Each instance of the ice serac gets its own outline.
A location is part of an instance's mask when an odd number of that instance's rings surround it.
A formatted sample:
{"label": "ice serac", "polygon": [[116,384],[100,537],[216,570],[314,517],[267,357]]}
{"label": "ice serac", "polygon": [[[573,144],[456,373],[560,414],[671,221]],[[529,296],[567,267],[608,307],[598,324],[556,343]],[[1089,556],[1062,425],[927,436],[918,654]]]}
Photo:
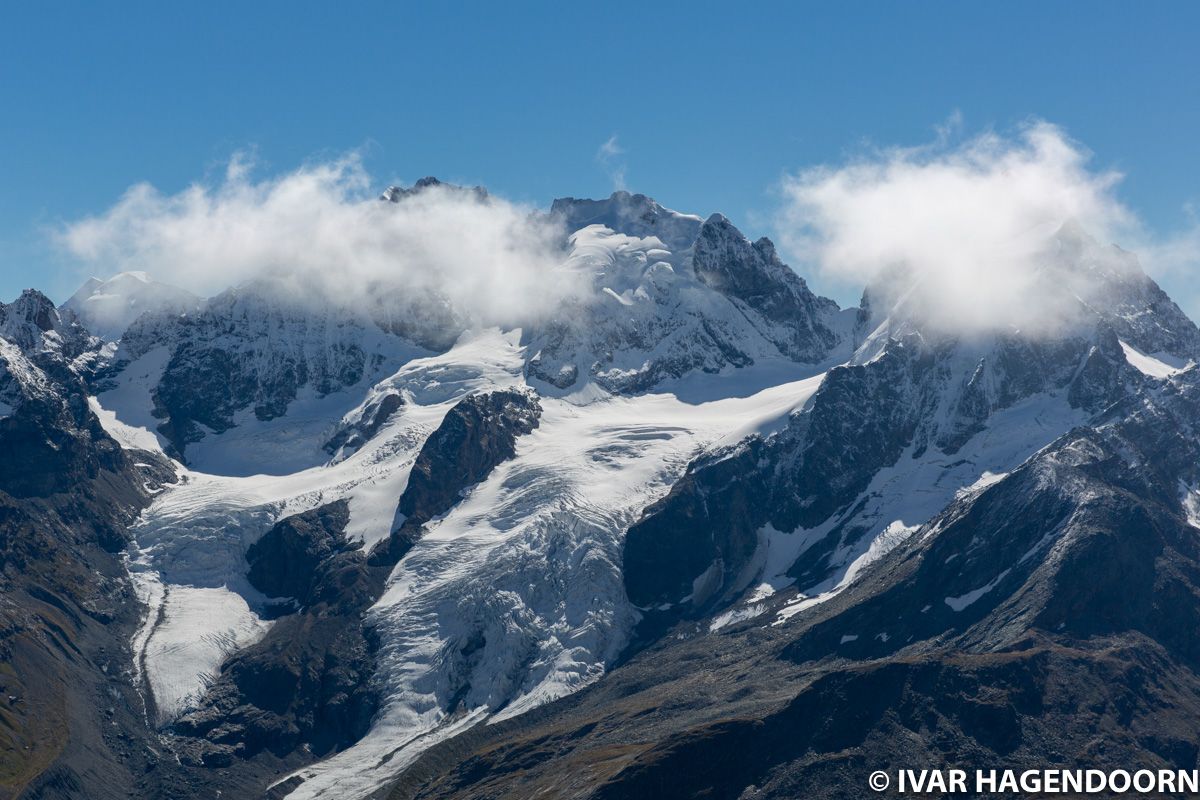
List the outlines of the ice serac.
{"label": "ice serac", "polygon": [[201,298],[183,289],[153,280],[144,272],[133,271],[120,273],[108,279],[90,278],[61,307],[75,314],[89,331],[107,341],[119,340],[124,332],[135,319],[146,313],[161,313],[181,314],[194,312],[201,306]]}
{"label": "ice serac", "polygon": [[619,192],[604,201],[556,200],[552,212],[569,232],[567,268],[583,276],[588,289],[582,297],[572,297],[554,317],[528,331],[529,375],[547,390],[577,390],[591,383],[608,392],[636,393],[694,373],[717,373],[760,363],[814,364],[825,361],[849,343],[853,313],[841,312],[833,301],[813,295],[801,279],[781,262],[766,239],[752,244],[724,218],[716,216],[707,221],[667,209],[645,196]]}

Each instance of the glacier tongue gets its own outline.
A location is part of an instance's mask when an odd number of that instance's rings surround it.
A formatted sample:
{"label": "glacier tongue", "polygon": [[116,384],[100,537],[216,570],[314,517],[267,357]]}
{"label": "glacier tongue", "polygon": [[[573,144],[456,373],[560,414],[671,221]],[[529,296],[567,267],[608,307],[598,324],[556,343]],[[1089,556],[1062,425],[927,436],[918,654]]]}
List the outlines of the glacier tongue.
{"label": "glacier tongue", "polygon": [[[227,655],[258,640],[270,626],[258,614],[267,599],[246,580],[245,550],[279,518],[346,497],[351,513],[346,533],[369,546],[390,535],[397,501],[422,443],[457,399],[472,390],[486,386],[508,385],[520,379],[521,351],[516,342],[519,334],[491,330],[464,336],[457,347],[443,355],[411,361],[386,382],[415,399],[358,452],[339,462],[283,475],[214,475],[178,466],[179,483],[163,492],[135,524],[127,562],[141,598],[150,607],[145,624],[135,639],[135,661],[153,695],[160,724],[175,718],[198,700]],[[124,422],[92,400],[102,412],[101,420],[119,440],[135,446],[148,444],[149,432]],[[155,369],[130,371],[136,380],[101,398],[124,400],[132,407]]]}
{"label": "glacier tongue", "polygon": [[385,702],[370,732],[357,744],[330,759],[297,772],[304,779],[291,798],[362,797],[386,783],[423,750],[453,730],[489,717],[501,720],[574,691],[599,677],[623,647],[638,615],[625,598],[619,567],[622,534],[644,507],[663,494],[700,450],[734,431],[769,425],[807,400],[822,380],[817,377],[779,385],[749,397],[689,404],[668,393],[631,398],[609,397],[580,406],[563,399],[544,399],[540,428],[520,439],[516,458],[501,465],[425,534],[395,569],[385,593],[369,614],[381,643],[376,683]]}

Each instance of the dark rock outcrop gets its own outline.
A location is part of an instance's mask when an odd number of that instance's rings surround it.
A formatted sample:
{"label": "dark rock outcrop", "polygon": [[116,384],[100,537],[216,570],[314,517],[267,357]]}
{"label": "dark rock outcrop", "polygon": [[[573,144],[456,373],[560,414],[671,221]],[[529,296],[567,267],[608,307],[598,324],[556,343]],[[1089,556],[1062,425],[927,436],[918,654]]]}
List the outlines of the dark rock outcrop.
{"label": "dark rock outcrop", "polygon": [[294,598],[303,605],[310,605],[319,567],[345,544],[342,533],[349,519],[348,502],[340,501],[281,520],[248,549],[246,557],[250,565],[248,578],[254,587],[271,597]]}
{"label": "dark rock outcrop", "polygon": [[517,438],[537,428],[541,408],[535,395],[521,390],[504,390],[470,395],[454,406],[422,447],[398,505],[399,512],[405,516],[405,523],[422,524],[449,510],[464,490],[483,480],[496,465],[515,456]]}
{"label": "dark rock outcrop", "polygon": [[368,680],[374,669],[374,647],[362,614],[380,595],[390,567],[368,565],[360,544],[347,542],[343,532],[349,518],[347,501],[340,501],[279,520],[247,553],[250,583],[270,596],[294,598],[300,609],[280,616],[263,639],[229,658],[199,707],[174,722],[173,730],[186,739],[180,747],[192,765],[225,766],[231,758],[250,759],[265,751],[284,759],[303,746],[319,756],[349,745],[365,734],[377,705]]}
{"label": "dark rock outcrop", "polygon": [[[834,368],[805,408],[794,415],[787,429],[770,440],[752,439],[730,451],[698,460],[665,498],[647,509],[641,521],[629,529],[624,546],[624,580],[631,602],[645,608],[688,600],[669,614],[672,618],[691,609],[706,610],[738,589],[737,579],[759,545],[757,531],[770,521],[779,531],[814,526],[858,496],[880,468],[891,465],[911,443],[933,399],[929,390],[939,371],[933,354],[917,337],[894,344],[870,364]],[[658,615],[652,610],[647,619],[652,622]]]}
{"label": "dark rock outcrop", "polygon": [[381,563],[398,561],[419,537],[421,528],[428,521],[447,512],[458,500],[464,491],[485,479],[496,466],[515,456],[517,439],[538,427],[541,407],[534,393],[514,389],[469,395],[453,407],[421,448],[398,504],[398,514],[403,516],[403,521],[390,538],[372,553],[372,560]]}
{"label": "dark rock outcrop", "polygon": [[801,362],[818,362],[839,343],[839,336],[826,323],[839,310],[837,304],[810,291],[805,281],[779,259],[773,243],[764,237],[751,244],[723,215],[714,214],[699,229],[693,250],[693,268],[698,279],[731,299],[740,307],[757,313],[746,315],[763,336],[774,343],[784,355]]}
{"label": "dark rock outcrop", "polygon": [[465,187],[454,184],[446,183],[433,176],[427,176],[417,180],[412,187],[404,187],[396,185],[390,186],[381,193],[380,200],[395,203],[401,202],[407,198],[418,195],[429,189],[438,189],[449,192],[466,194],[478,201],[486,201],[490,195],[483,186]]}
{"label": "dark rock outcrop", "polygon": [[348,424],[343,423],[324,445],[325,451],[335,455],[344,455],[352,452],[361,447],[375,435],[379,430],[405,403],[404,396],[398,392],[393,391],[384,394],[368,403],[357,418]]}
{"label": "dark rock outcrop", "polygon": [[366,733],[378,702],[368,682],[374,668],[374,649],[360,616],[364,606],[353,609],[341,608],[337,613],[307,611],[279,618],[264,639],[230,658],[199,708],[178,719],[172,727],[179,740],[178,749],[192,766],[224,766],[228,757],[247,760],[265,752],[283,759],[303,747],[320,756],[350,745]]}

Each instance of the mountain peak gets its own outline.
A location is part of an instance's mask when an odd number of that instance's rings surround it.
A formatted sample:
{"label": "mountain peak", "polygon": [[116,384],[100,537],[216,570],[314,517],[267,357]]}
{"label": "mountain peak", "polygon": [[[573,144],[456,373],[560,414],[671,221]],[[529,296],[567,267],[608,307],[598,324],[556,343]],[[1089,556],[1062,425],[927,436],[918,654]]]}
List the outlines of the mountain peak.
{"label": "mountain peak", "polygon": [[466,187],[461,185],[444,182],[433,176],[426,176],[417,180],[412,187],[404,187],[400,185],[394,185],[387,187],[380,196],[381,201],[396,203],[430,189],[441,189],[456,193],[468,193],[474,195],[475,199],[482,201],[489,197],[487,190],[481,186]]}
{"label": "mountain peak", "polygon": [[126,271],[104,280],[94,277],[87,280],[74,295],[63,304],[62,309],[72,311],[90,332],[104,339],[111,341],[119,338],[133,321],[144,313],[162,311],[180,312],[197,308],[201,302],[200,298],[183,289],[153,280],[145,271]]}
{"label": "mountain peak", "polygon": [[568,231],[573,232],[594,224],[599,224],[619,233],[641,238],[656,237],[670,250],[675,252],[686,250],[694,243],[702,222],[699,216],[682,213],[666,207],[644,194],[635,194],[619,189],[606,199],[598,200],[567,197],[554,200],[550,213],[563,221]]}
{"label": "mountain peak", "polygon": [[9,311],[18,319],[34,325],[43,332],[56,328],[59,320],[57,312],[52,301],[41,291],[32,288],[24,290],[20,296],[14,302],[8,306]]}
{"label": "mountain peak", "polygon": [[69,314],[64,318],[45,294],[35,289],[27,289],[15,300],[9,304],[0,303],[0,338],[14,345],[27,354],[37,351],[54,352],[69,360],[89,349],[91,338],[86,330]]}

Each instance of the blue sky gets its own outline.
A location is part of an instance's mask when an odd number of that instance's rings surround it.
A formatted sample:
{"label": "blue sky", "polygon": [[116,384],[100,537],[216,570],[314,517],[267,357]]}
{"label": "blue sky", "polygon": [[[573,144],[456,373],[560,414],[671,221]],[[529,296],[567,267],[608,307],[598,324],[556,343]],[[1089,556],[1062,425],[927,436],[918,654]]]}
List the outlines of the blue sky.
{"label": "blue sky", "polygon": [[144,181],[172,193],[220,169],[234,152],[253,148],[265,172],[292,170],[305,161],[361,148],[379,184],[429,175],[487,186],[508,198],[546,206],[556,195],[603,196],[612,191],[612,176],[595,157],[601,144],[616,135],[628,186],[684,211],[725,213],[751,234],[768,233],[782,175],[815,165],[840,162],[867,144],[910,145],[929,141],[936,127],[957,111],[967,130],[1008,129],[1034,117],[1050,120],[1093,151],[1095,166],[1125,172],[1118,196],[1152,227],[1165,233],[1187,225],[1186,204],[1200,202],[1200,4],[1190,3],[642,3],[129,3],[48,3],[6,4],[0,16],[0,297],[8,299],[30,284],[63,299],[77,283],[80,268],[50,245],[47,230],[109,208],[131,184]]}

